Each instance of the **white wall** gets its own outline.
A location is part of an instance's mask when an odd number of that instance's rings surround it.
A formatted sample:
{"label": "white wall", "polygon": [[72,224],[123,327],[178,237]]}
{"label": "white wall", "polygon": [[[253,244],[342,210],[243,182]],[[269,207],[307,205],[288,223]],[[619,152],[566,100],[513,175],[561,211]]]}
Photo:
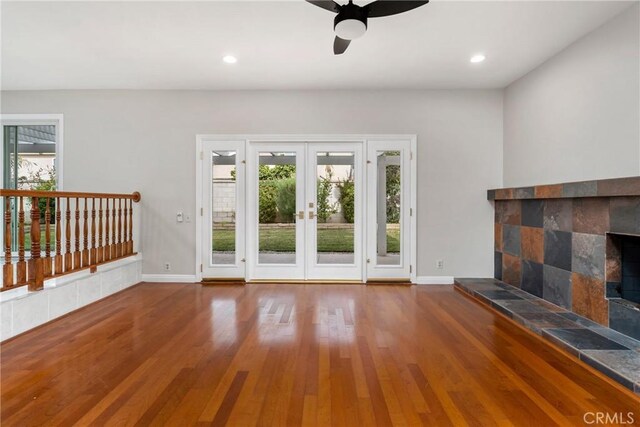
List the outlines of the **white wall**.
{"label": "white wall", "polygon": [[[2,93],[2,113],[63,113],[65,122],[64,179],[66,190],[122,192],[140,191],[142,195],[142,251],[144,255],[143,272],[147,274],[163,273],[163,262],[171,262],[171,274],[194,274],[195,256],[195,223],[176,224],[175,211],[195,214],[195,134],[222,133],[414,133],[418,135],[418,275],[492,276],[493,266],[493,209],[486,199],[486,189],[500,186],[502,181],[502,90],[478,91],[325,91],[320,92],[282,91],[215,92],[211,91],[11,91]],[[434,268],[437,258],[446,261],[444,270]]]}
{"label": "white wall", "polygon": [[640,175],[640,42],[640,6],[636,3],[617,17],[577,41],[539,67],[507,87],[505,91],[504,114],[504,183],[506,187]]}

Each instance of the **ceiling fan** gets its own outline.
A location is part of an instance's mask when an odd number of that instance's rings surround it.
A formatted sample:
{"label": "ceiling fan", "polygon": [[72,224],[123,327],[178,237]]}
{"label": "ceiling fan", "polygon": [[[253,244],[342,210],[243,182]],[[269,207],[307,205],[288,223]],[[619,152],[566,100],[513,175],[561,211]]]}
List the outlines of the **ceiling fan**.
{"label": "ceiling fan", "polygon": [[381,0],[374,1],[364,6],[359,6],[353,3],[353,0],[349,0],[348,4],[342,5],[331,0],[305,0],[308,2],[324,9],[328,10],[337,14],[334,20],[334,30],[336,34],[334,42],[334,54],[339,55],[345,52],[351,41],[364,35],[367,29],[367,22],[368,18],[373,18],[389,16],[402,13],[416,8],[423,5],[427,4],[429,0],[420,1]]}

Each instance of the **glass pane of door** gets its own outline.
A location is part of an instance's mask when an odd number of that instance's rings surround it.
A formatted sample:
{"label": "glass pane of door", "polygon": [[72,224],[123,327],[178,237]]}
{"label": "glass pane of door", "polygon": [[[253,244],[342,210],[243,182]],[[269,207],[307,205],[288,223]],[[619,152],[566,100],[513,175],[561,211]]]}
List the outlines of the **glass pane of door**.
{"label": "glass pane of door", "polygon": [[355,156],[354,152],[316,152],[316,189],[315,214],[317,218],[316,225],[316,244],[317,264],[354,264],[355,257],[354,252],[354,225],[355,195],[354,179],[355,175],[354,164]]}
{"label": "glass pane of door", "polygon": [[376,151],[376,158],[376,222],[377,226],[376,235],[376,252],[378,265],[401,265],[402,236],[401,229],[401,160],[400,151]]}
{"label": "glass pane of door", "polygon": [[210,265],[236,264],[236,210],[237,186],[236,151],[211,151],[211,224],[212,230],[211,253]]}
{"label": "glass pane of door", "polygon": [[260,151],[258,157],[259,161],[258,170],[258,264],[282,264],[293,265],[297,263],[296,252],[296,221],[299,215],[296,211],[297,193],[296,170],[296,152],[268,151]]}

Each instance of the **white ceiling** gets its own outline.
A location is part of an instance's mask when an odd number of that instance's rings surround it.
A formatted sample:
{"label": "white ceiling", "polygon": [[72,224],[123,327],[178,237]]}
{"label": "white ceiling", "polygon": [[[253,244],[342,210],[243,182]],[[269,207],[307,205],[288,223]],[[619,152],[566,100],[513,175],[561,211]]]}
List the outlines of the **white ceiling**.
{"label": "white ceiling", "polygon": [[[508,85],[580,37],[606,22],[631,4],[627,2],[601,1],[484,1],[464,2],[441,0],[394,17],[370,19],[368,33],[354,42],[343,56],[334,56],[332,52],[334,14],[300,0],[291,1],[117,2],[2,2],[2,88],[6,90],[29,89],[311,89],[382,88],[494,88]],[[469,64],[469,58],[475,52],[484,52],[488,58],[483,64]],[[220,60],[224,54],[235,54],[239,60],[237,64],[227,65]]]}

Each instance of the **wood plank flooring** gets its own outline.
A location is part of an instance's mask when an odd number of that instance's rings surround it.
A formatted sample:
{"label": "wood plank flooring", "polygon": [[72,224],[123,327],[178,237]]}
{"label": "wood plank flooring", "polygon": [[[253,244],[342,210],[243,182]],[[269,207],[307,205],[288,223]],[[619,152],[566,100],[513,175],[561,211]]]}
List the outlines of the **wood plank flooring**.
{"label": "wood plank flooring", "polygon": [[521,328],[446,286],[279,285],[213,286],[143,283],[2,344],[1,419],[3,426],[202,425],[262,426],[509,425],[524,426],[583,425],[585,412],[634,413],[634,420],[640,423],[640,401],[629,392]]}

